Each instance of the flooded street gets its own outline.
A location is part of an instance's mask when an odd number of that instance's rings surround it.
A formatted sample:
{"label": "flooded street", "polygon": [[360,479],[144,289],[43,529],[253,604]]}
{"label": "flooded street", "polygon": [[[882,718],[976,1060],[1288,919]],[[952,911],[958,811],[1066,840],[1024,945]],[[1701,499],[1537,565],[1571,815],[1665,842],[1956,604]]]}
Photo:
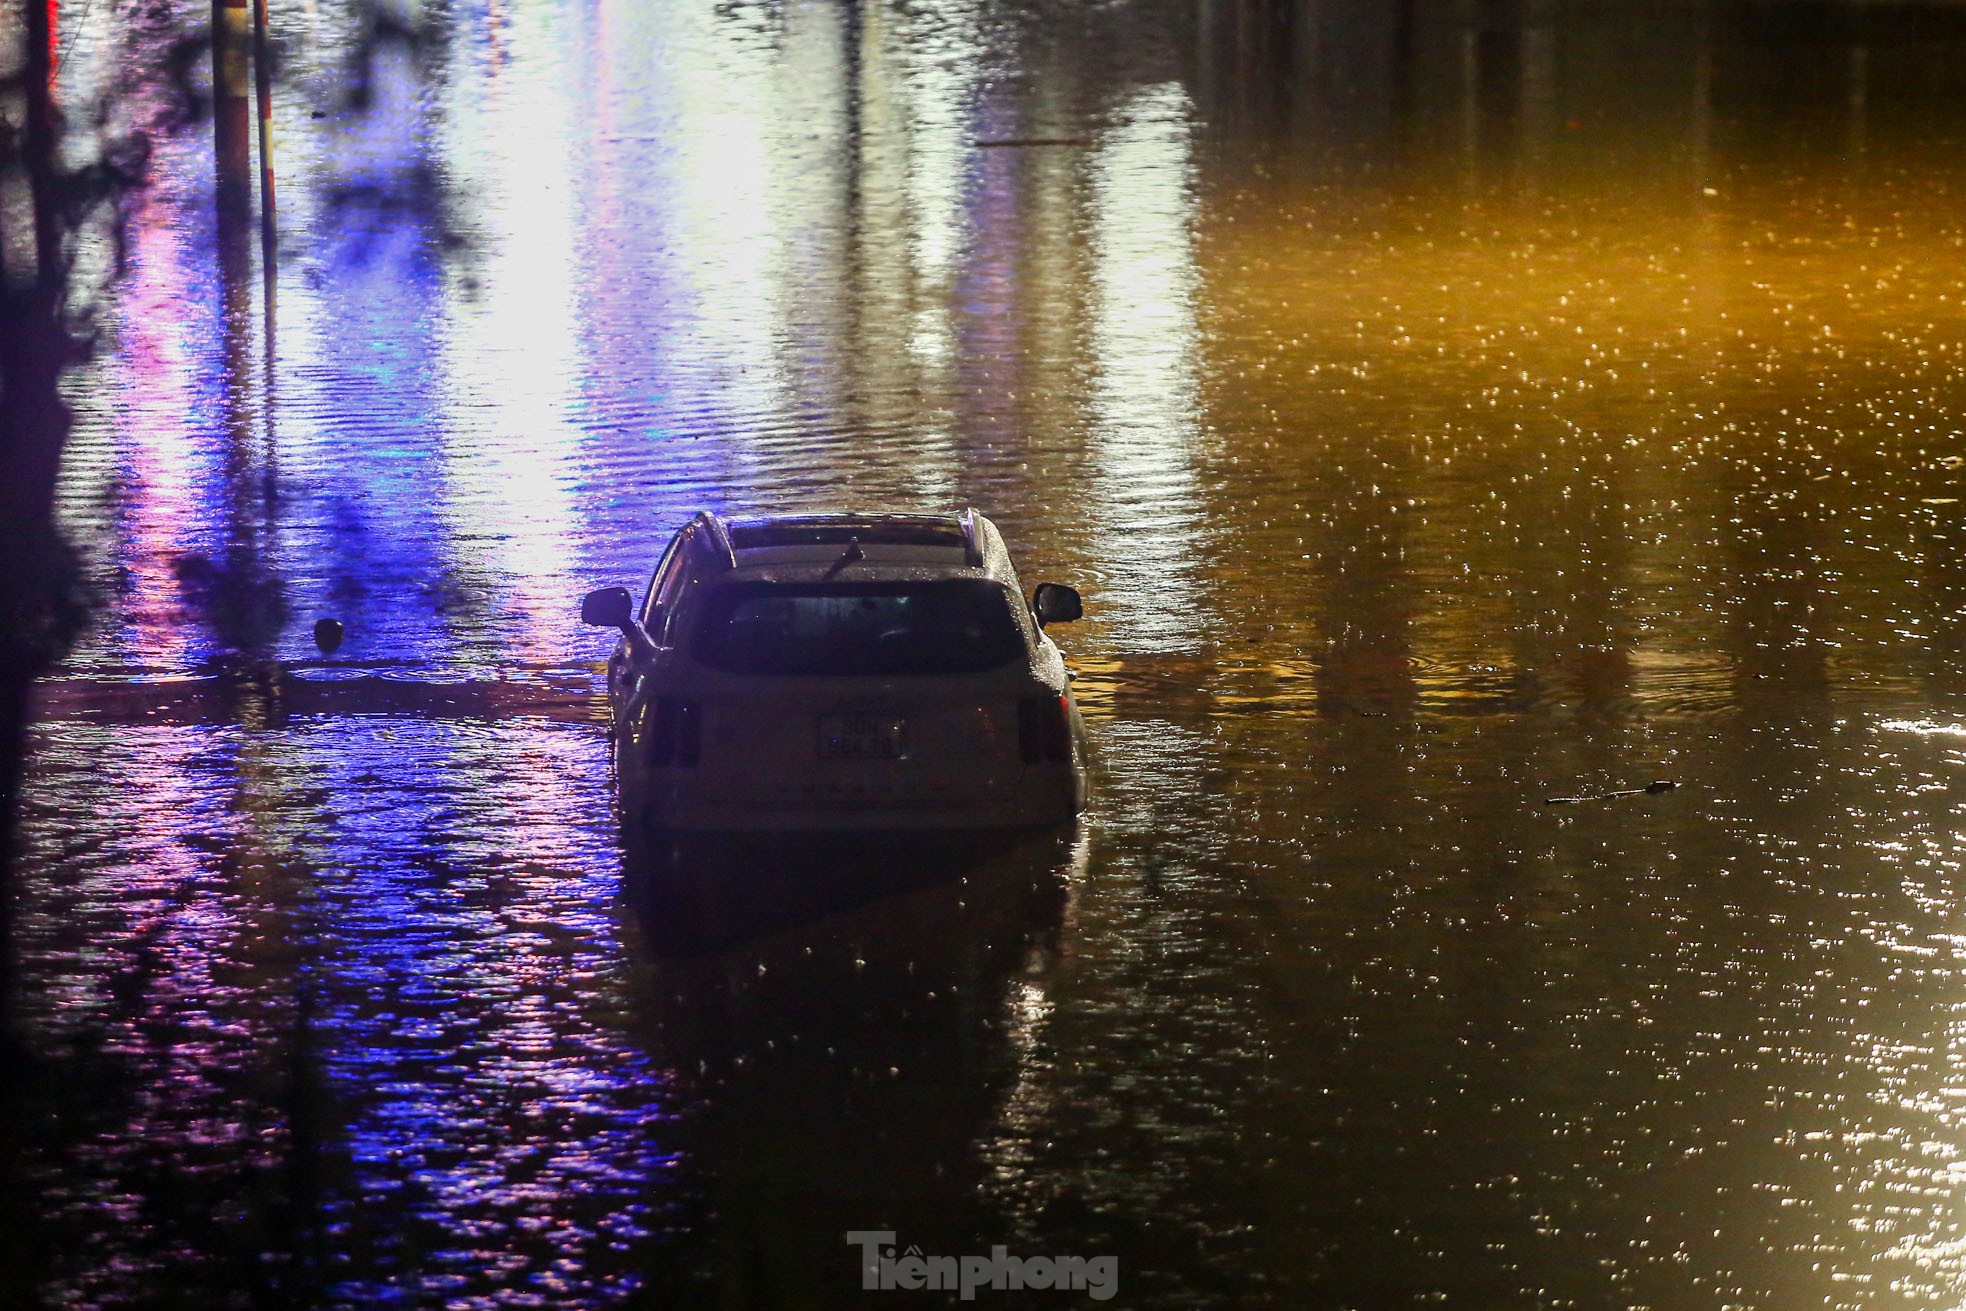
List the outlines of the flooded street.
{"label": "flooded street", "polygon": [[[277,260],[217,212],[213,138],[202,49],[173,84],[173,41],[208,24],[203,7],[106,0],[61,13],[58,96],[154,136],[117,276],[107,240],[81,261],[106,288],[96,357],[72,371],[57,512],[95,602],[89,626],[38,689],[15,883],[22,1064],[0,1110],[0,1303],[73,1307],[887,1307],[955,1297],[861,1287],[861,1232],[926,1255],[1115,1258],[1116,1289],[976,1290],[977,1306],[1267,1307],[1954,1308],[1966,1300],[1966,866],[1953,792],[1966,776],[1966,7],[1779,3],[854,3],[273,3]],[[644,585],[666,538],[695,511],[954,510],[971,504],[999,524],[1024,577],[1078,586],[1087,618],[1057,630],[1097,752],[1093,806],[1068,833],[896,852],[735,850],[711,938],[681,950],[614,817],[603,663],[613,640],[578,621],[589,588]]]}

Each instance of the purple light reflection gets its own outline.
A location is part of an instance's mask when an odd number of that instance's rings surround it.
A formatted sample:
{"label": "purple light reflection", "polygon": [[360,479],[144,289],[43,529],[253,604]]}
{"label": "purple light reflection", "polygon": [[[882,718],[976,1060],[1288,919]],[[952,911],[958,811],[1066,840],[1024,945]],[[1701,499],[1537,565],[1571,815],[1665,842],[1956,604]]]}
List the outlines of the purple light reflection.
{"label": "purple light reflection", "polygon": [[[293,1290],[317,1241],[339,1252],[322,1297],[341,1305],[520,1302],[549,1289],[556,1305],[608,1305],[629,1289],[624,1271],[657,1267],[670,1214],[690,1204],[677,1181],[672,1078],[629,1036],[628,961],[615,933],[618,857],[603,809],[605,758],[584,728],[355,716],[267,730],[51,725],[28,812],[94,815],[79,832],[34,825],[40,868],[23,922],[23,962],[37,989],[26,1005],[45,1056],[75,1066],[82,1087],[136,1085],[134,1100],[87,1098],[41,1128],[48,1223],[81,1234],[145,1232],[140,1261],[99,1262],[87,1245],[55,1254],[45,1287],[84,1304],[178,1283],[243,1285],[230,1264],[264,1248],[262,1280]],[[133,756],[111,749],[136,737],[144,748]]]}
{"label": "purple light reflection", "polygon": [[325,1208],[339,1241],[373,1253],[374,1273],[339,1285],[335,1296],[353,1303],[497,1294],[549,1281],[560,1304],[592,1305],[622,1291],[597,1252],[649,1242],[675,1161],[670,1139],[669,1077],[615,1027],[624,962],[613,929],[618,856],[590,802],[606,788],[603,760],[588,733],[400,720],[326,722],[296,738],[335,801],[322,835],[339,864],[322,872],[318,897],[328,1078],[345,1107],[351,1173],[344,1193]]}

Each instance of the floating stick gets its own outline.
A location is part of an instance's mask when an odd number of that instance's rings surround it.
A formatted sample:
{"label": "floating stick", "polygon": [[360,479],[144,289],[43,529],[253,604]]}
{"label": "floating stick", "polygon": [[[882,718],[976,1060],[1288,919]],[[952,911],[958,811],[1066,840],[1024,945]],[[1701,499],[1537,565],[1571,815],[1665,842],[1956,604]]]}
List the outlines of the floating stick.
{"label": "floating stick", "polygon": [[1552,805],[1576,804],[1585,802],[1618,798],[1646,794],[1655,794],[1673,790],[1677,784],[1671,780],[1656,780],[1645,787],[1615,791],[1595,796],[1549,797],[1544,804]]}

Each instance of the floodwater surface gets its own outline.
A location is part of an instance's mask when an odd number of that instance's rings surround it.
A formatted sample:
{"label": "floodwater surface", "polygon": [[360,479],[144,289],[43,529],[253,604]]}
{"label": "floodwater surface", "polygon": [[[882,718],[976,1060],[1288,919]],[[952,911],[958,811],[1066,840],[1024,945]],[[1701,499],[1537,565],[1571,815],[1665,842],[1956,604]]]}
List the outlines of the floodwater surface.
{"label": "floodwater surface", "polygon": [[[153,132],[155,182],[135,200],[119,275],[102,245],[103,344],[74,377],[60,510],[97,602],[91,627],[44,685],[24,806],[18,1013],[34,1059],[7,1093],[6,1291],[49,1306],[781,1306],[908,1303],[861,1284],[862,1231],[930,1256],[1114,1258],[1117,1306],[1956,1307],[1966,1296],[1966,873],[1952,787],[1966,788],[1966,220],[1966,13],[1885,5],[655,3],[273,6],[278,260],[215,218],[212,133],[156,68],[205,11],[113,2],[60,27],[65,104],[114,91],[110,129]],[[1025,576],[1078,585],[1088,617],[1059,631],[1098,750],[1095,803],[1072,832],[992,850],[727,855],[763,891],[686,951],[635,876],[612,815],[600,634],[576,620],[585,590],[644,581],[666,536],[692,512],[964,507],[997,520]],[[976,1304],[1082,1306],[1091,1288],[976,1292]]]}

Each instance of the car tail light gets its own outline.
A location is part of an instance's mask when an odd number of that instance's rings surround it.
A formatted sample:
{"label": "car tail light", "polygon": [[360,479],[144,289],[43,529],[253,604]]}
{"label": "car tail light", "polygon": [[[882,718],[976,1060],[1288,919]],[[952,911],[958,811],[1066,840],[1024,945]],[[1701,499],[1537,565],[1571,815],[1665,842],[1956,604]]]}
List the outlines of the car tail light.
{"label": "car tail light", "polygon": [[1019,705],[1019,743],[1021,760],[1030,765],[1042,761],[1061,762],[1069,759],[1070,749],[1069,724],[1069,704],[1065,696],[1041,696],[1021,698]]}
{"label": "car tail light", "polygon": [[670,765],[693,766],[701,759],[701,716],[699,703],[672,697],[657,697],[653,703],[649,737],[648,760],[651,765]]}

